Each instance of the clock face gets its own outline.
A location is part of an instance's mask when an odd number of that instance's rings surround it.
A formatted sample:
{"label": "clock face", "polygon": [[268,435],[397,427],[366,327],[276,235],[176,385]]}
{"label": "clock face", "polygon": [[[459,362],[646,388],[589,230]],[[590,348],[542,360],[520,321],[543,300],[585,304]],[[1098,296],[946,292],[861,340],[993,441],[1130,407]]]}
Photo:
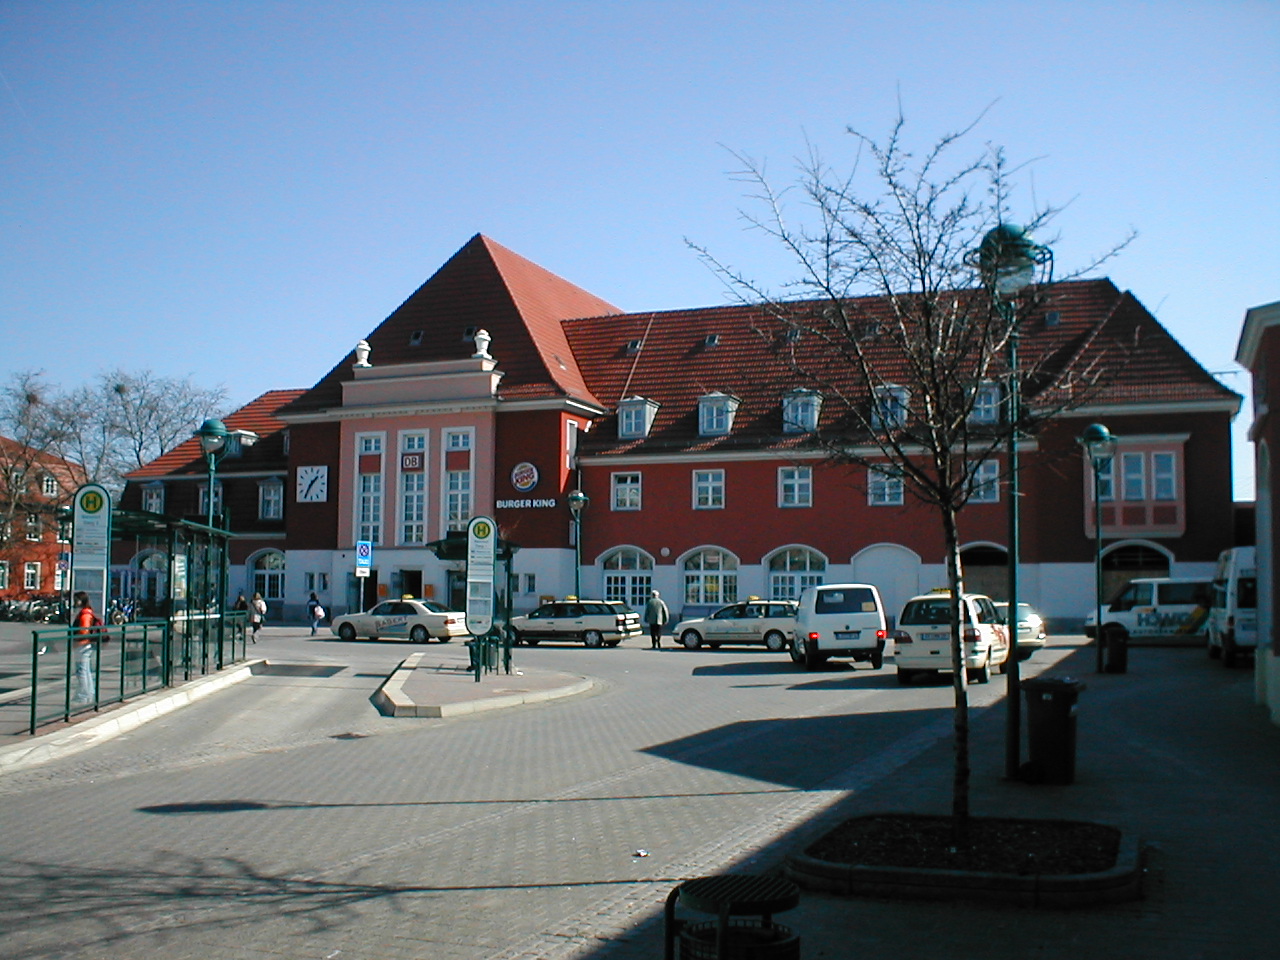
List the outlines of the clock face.
{"label": "clock face", "polygon": [[327,498],[327,484],[328,466],[302,466],[297,469],[296,490],[296,498],[298,502],[325,502]]}

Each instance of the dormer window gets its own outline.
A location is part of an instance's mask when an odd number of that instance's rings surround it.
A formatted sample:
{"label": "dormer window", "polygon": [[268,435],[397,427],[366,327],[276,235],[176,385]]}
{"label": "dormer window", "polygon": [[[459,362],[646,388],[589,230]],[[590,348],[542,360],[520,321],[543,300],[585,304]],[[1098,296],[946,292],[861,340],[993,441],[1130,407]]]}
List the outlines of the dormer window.
{"label": "dormer window", "polygon": [[870,421],[872,429],[896,429],[905,426],[907,418],[909,392],[903,387],[891,385],[878,388],[874,391]]}
{"label": "dormer window", "polygon": [[998,384],[990,382],[979,384],[975,391],[972,409],[969,416],[970,422],[980,424],[995,424],[999,422],[1000,418],[1001,390]]}
{"label": "dormer window", "polygon": [[626,342],[624,353],[629,356],[634,356],[638,354],[642,346],[643,341],[639,339],[633,339]]}
{"label": "dormer window", "polygon": [[822,399],[821,395],[812,390],[799,387],[783,396],[783,428],[785,433],[807,433],[816,432]]}
{"label": "dormer window", "polygon": [[165,505],[165,488],[163,483],[159,481],[152,481],[142,486],[142,510],[146,512],[160,514],[164,513]]}
{"label": "dormer window", "polygon": [[736,411],[742,402],[735,397],[719,392],[715,392],[702,396],[699,400],[699,435],[704,436],[722,436],[730,433]]}
{"label": "dormer window", "polygon": [[643,438],[649,435],[659,404],[649,399],[637,396],[622,399],[618,407],[618,434],[621,439]]}

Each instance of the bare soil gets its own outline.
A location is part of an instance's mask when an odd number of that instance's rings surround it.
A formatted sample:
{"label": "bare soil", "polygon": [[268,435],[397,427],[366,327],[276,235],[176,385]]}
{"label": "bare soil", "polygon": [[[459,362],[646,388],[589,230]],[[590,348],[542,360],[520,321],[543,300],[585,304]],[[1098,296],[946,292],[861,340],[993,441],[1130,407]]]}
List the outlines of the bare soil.
{"label": "bare soil", "polygon": [[960,870],[1017,874],[1075,874],[1099,872],[1115,867],[1121,831],[1104,825],[1076,821],[970,817],[964,830],[958,833],[953,818],[942,815],[888,814],[851,818],[808,847],[806,855],[831,862],[872,866]]}

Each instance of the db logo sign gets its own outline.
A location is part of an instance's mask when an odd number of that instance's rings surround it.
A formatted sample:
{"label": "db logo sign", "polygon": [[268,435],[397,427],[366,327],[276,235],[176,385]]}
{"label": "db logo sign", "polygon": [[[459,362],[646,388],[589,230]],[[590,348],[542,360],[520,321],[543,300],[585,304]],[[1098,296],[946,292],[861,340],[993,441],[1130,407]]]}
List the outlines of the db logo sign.
{"label": "db logo sign", "polygon": [[515,490],[522,493],[530,491],[536,486],[539,480],[539,472],[534,464],[527,462],[521,462],[514,467],[511,474],[511,484]]}

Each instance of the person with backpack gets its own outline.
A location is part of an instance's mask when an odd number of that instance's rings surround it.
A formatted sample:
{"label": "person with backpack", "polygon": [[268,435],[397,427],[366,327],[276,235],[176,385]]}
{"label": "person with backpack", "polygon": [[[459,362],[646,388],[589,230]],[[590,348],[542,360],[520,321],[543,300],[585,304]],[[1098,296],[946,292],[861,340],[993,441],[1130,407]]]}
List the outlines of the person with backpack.
{"label": "person with backpack", "polygon": [[311,635],[316,637],[319,625],[325,617],[326,613],[315,592],[311,592],[307,605],[308,613],[311,620]]}
{"label": "person with backpack", "polygon": [[78,609],[73,618],[76,691],[72,704],[83,705],[95,700],[96,689],[95,676],[95,649],[102,638],[100,628],[103,622],[93,610],[87,592],[77,591],[73,597]]}
{"label": "person with backpack", "polygon": [[267,610],[267,604],[259,592],[255,592],[249,606],[249,618],[252,634],[252,642],[256,643],[256,637],[263,624]]}

